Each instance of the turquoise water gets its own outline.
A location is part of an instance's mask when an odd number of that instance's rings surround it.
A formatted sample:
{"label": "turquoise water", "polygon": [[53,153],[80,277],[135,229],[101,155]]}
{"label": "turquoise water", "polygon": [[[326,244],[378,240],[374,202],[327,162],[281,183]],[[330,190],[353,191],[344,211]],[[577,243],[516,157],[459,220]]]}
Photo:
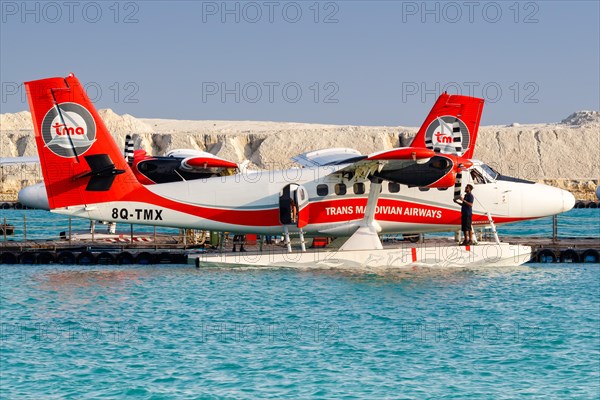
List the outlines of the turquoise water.
{"label": "turquoise water", "polygon": [[[559,238],[600,238],[600,209],[573,209],[568,212],[561,214],[557,216],[557,229]],[[499,226],[498,231],[499,235],[518,236],[529,236],[552,237],[552,217],[531,220]]]}
{"label": "turquoise water", "polygon": [[[594,399],[600,397],[600,264],[530,264],[516,268],[437,270],[419,269],[390,272],[380,275],[334,271],[302,271],[286,269],[199,269],[187,266],[121,266],[17,265],[0,267],[0,399],[90,398],[248,398],[458,398],[575,398]],[[16,238],[24,233],[17,223],[25,216],[28,222],[27,237],[52,238],[67,226],[66,219],[42,211],[0,210],[17,229]],[[598,237],[599,210],[573,210],[559,217],[559,236]],[[550,236],[551,219],[523,222],[502,228],[502,234]],[[88,222],[73,220],[74,229],[85,229]]]}
{"label": "turquoise water", "polygon": [[487,398],[599,398],[600,389],[600,267],[596,264],[530,264],[516,268],[442,271],[421,269],[378,275],[328,271],[298,271],[282,269],[196,269],[188,267],[44,266],[3,266],[1,272],[1,399],[76,398],[249,398]]}
{"label": "turquoise water", "polygon": [[[15,236],[9,236],[6,240],[23,240],[26,234],[27,239],[58,239],[60,231],[68,231],[69,219],[63,216],[40,210],[0,210],[0,224],[6,217],[7,224],[12,224],[15,228]],[[573,209],[558,216],[558,237],[600,237],[600,209]],[[539,219],[500,226],[498,230],[500,235],[515,236],[529,236],[552,237],[552,217]],[[72,218],[71,224],[73,231],[84,231],[89,230],[89,221],[84,219]],[[153,234],[153,227],[144,225],[133,225],[135,233]],[[157,228],[158,232],[177,235],[179,229],[167,228]],[[118,231],[129,233],[130,225],[126,224],[118,224]],[[96,232],[105,232],[106,228],[98,223]],[[449,233],[440,235],[453,235]]]}

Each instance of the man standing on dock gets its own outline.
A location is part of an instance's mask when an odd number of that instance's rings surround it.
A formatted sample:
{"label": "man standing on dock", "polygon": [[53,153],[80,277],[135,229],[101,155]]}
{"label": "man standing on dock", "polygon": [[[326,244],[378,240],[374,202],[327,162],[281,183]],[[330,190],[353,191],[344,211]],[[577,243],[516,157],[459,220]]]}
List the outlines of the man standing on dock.
{"label": "man standing on dock", "polygon": [[472,245],[472,208],[474,200],[474,197],[472,193],[473,187],[471,184],[467,184],[465,190],[465,195],[460,197],[454,200],[456,203],[461,205],[461,229],[463,233],[464,239],[460,245]]}

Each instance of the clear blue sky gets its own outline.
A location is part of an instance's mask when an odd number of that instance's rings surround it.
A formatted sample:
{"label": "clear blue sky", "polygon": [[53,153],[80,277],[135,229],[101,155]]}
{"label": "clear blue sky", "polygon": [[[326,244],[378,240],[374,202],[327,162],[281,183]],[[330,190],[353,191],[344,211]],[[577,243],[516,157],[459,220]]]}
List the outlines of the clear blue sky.
{"label": "clear blue sky", "polygon": [[14,112],[29,109],[18,85],[24,81],[74,73],[86,84],[98,107],[142,117],[189,119],[260,120],[377,125],[420,125],[440,89],[486,97],[483,124],[557,122],[575,110],[600,108],[600,10],[598,1],[462,2],[383,1],[293,2],[266,1],[248,2],[138,1],[120,2],[35,2],[1,1],[0,55],[2,91],[1,112]]}

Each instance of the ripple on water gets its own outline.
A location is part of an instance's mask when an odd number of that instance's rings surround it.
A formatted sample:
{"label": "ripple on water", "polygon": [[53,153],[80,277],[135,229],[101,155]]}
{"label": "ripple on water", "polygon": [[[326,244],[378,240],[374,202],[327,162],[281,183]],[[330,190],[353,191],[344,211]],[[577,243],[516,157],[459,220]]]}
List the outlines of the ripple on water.
{"label": "ripple on water", "polygon": [[600,389],[598,359],[600,312],[600,268],[577,265],[533,265],[518,268],[386,271],[378,274],[328,270],[300,271],[285,269],[195,269],[186,267],[46,266],[3,270],[0,289],[2,309],[2,398],[74,397],[207,398],[308,398],[463,397],[506,398],[525,396],[540,397],[595,397]]}

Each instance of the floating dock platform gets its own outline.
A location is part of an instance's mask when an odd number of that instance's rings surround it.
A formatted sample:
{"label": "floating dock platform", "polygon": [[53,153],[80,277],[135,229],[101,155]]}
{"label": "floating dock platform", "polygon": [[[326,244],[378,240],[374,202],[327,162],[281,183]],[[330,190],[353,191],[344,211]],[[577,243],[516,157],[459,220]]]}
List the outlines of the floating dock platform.
{"label": "floating dock platform", "polygon": [[156,241],[140,241],[136,240],[128,241],[123,238],[114,241],[105,239],[89,240],[40,240],[18,241],[5,241],[0,244],[0,264],[77,264],[81,265],[104,264],[186,264],[188,252],[184,245],[178,243],[177,237],[160,235]]}
{"label": "floating dock platform", "polygon": [[544,263],[551,262],[584,263],[600,263],[600,238],[562,238],[556,239],[537,237],[502,237],[506,241],[512,243],[530,246],[532,249],[532,262],[540,262]]}
{"label": "floating dock platform", "polygon": [[[221,251],[209,247],[195,246],[186,246],[180,242],[181,237],[161,235],[154,241],[120,241],[112,242],[104,240],[51,240],[7,241],[0,243],[0,264],[78,264],[82,265],[99,264],[196,264],[197,260],[201,266],[203,261],[218,261],[219,256],[225,259],[237,258],[242,263],[252,264],[251,261],[262,255],[282,254],[291,261],[301,253],[297,245],[289,254],[283,245],[245,245],[246,252],[230,252],[231,243]],[[503,237],[503,242],[518,246],[531,247],[531,262],[543,262],[600,263],[600,238],[563,238],[556,240],[549,238],[521,237]],[[413,254],[417,255],[417,263],[423,248],[444,246],[444,253],[452,257],[458,257],[458,247],[452,240],[428,238],[423,242],[415,244],[407,241],[384,242],[385,248],[406,249],[406,256],[412,261]],[[318,260],[324,253],[335,249],[320,248],[306,250],[310,254],[316,254]],[[490,249],[490,258],[495,257]]]}

